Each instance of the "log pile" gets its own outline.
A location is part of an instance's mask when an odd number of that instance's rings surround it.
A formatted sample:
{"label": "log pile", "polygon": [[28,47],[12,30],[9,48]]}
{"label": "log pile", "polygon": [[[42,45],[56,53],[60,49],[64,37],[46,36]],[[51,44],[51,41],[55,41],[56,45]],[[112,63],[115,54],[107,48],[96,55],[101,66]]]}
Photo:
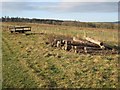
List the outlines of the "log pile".
{"label": "log pile", "polygon": [[72,51],[76,53],[102,53],[108,50],[108,51],[112,52],[114,50],[112,48],[108,46],[103,44],[104,43],[97,40],[91,39],[93,38],[86,37],[85,40],[80,39],[82,40],[80,40],[74,37],[72,37],[74,38],[70,40],[64,39],[66,40],[62,39],[54,39],[52,43],[51,44],[52,47],[56,47],[67,51]]}

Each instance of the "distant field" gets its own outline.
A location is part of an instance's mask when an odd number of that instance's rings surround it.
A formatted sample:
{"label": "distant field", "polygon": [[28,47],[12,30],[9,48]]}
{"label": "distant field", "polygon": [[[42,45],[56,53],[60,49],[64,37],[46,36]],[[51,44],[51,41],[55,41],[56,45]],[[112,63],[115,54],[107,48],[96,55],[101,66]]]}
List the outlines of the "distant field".
{"label": "distant field", "polygon": [[[85,35],[96,39],[106,43],[112,46],[118,46],[118,30],[104,29],[89,28],[85,28],[69,26],[54,25],[29,23],[15,23],[9,22],[11,23],[2,23],[2,52],[3,56],[2,60],[3,64],[3,88],[28,88],[53,87],[57,87],[62,88],[60,87],[79,88],[114,88],[118,87],[118,59],[119,55],[117,54],[102,55],[96,54],[98,55],[82,54],[76,54],[72,52],[69,52],[55,48],[51,47],[50,46],[45,44],[48,40],[50,38],[54,36],[58,36],[62,35],[68,37],[72,37],[74,36],[80,38],[84,38]],[[44,33],[40,35],[39,34],[33,35],[15,34],[11,34],[9,30],[8,29],[9,26],[31,26],[32,28],[32,32],[40,33]]]}

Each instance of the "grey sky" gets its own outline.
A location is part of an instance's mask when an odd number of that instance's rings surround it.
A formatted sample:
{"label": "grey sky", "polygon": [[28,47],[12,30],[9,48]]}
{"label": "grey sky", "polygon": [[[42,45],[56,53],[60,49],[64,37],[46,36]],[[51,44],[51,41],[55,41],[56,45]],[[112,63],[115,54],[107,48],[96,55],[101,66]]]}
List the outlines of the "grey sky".
{"label": "grey sky", "polygon": [[39,18],[58,19],[71,20],[94,21],[117,21],[118,17],[118,2],[83,2],[85,3],[81,2],[2,2],[2,15],[5,16],[16,16],[20,17]]}
{"label": "grey sky", "polygon": [[9,12],[10,11],[20,11],[18,10],[26,11],[37,10],[37,11],[41,10],[46,11],[59,12],[57,11],[62,12],[82,12],[80,13],[85,12],[98,12],[98,13],[102,12],[106,13],[113,12],[117,12],[118,10],[118,3],[114,2],[92,2],[88,3],[87,1],[86,3],[78,2],[80,3],[76,2],[78,3],[74,2],[70,2],[64,3],[66,2],[62,3],[64,2],[60,3],[59,1],[59,3],[57,2],[49,3],[51,2],[46,3],[42,2],[4,2],[3,4],[2,2],[2,7],[3,11]]}

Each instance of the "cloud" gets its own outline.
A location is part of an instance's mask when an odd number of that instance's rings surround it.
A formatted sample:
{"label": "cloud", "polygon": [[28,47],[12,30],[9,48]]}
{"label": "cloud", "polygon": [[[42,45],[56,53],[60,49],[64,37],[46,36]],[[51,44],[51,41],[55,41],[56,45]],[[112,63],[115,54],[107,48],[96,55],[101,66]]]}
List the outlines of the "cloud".
{"label": "cloud", "polygon": [[[21,0],[1,0],[1,2],[20,2]],[[23,1],[23,0],[22,0]]]}
{"label": "cloud", "polygon": [[74,11],[87,12],[116,12],[118,9],[118,4],[119,0],[61,0],[61,4],[60,5],[62,9],[63,7],[63,10],[68,11],[66,10],[70,11]]}
{"label": "cloud", "polygon": [[61,0],[61,2],[119,2],[119,0]]}
{"label": "cloud", "polygon": [[1,2],[119,2],[119,0],[1,0]]}
{"label": "cloud", "polygon": [[55,9],[55,12],[58,8],[58,3],[54,3],[42,2],[3,2],[2,4],[2,8],[3,12],[11,12],[16,11],[14,12],[18,12],[22,11],[20,12],[25,11],[39,11],[37,12],[42,11],[54,11]]}
{"label": "cloud", "polygon": [[31,7],[30,4],[28,4],[24,2],[18,2],[20,3],[16,2],[3,2],[2,5],[2,9],[4,13],[4,11],[7,12],[19,11],[17,12],[22,11],[26,10],[24,11],[29,10],[30,10],[34,9],[35,11],[34,7]]}
{"label": "cloud", "polygon": [[17,12],[22,11],[20,12],[25,11],[39,11],[37,12],[42,11],[50,12],[65,13],[74,13],[72,12],[79,13],[83,13],[88,12],[86,13],[90,12],[95,13],[93,12],[101,13],[116,12],[118,11],[118,3],[116,2],[3,2],[2,9],[4,13],[4,11],[7,12],[15,11]]}
{"label": "cloud", "polygon": [[118,10],[118,3],[116,2],[88,2],[90,3],[86,2],[82,3],[84,2],[65,2],[67,3],[62,3],[61,6],[63,10],[71,12],[96,12],[101,13],[102,12],[106,13],[111,12],[117,12]]}
{"label": "cloud", "polygon": [[62,0],[1,0],[0,2],[60,2]]}
{"label": "cloud", "polygon": [[62,2],[57,5],[53,7],[51,6],[48,8],[49,10],[62,12],[71,13],[75,12],[76,13],[86,13],[84,12],[89,13],[87,12],[95,13],[93,12],[98,13],[107,13],[111,12],[109,13],[118,12],[118,3],[116,2]]}

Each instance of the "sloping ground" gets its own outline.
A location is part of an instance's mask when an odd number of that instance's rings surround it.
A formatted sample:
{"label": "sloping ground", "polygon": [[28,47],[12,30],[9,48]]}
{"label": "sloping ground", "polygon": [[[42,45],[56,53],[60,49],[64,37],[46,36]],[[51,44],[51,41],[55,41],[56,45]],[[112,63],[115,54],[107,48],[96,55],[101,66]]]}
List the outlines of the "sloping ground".
{"label": "sloping ground", "polygon": [[32,35],[16,34],[12,34],[4,28],[3,31],[3,38],[2,36],[3,44],[3,87],[19,88],[23,88],[25,87],[29,88],[36,87],[40,88],[41,87],[63,87],[90,88],[113,88],[118,87],[118,56],[117,54],[111,55],[95,55],[85,54],[87,55],[81,54],[76,54],[72,52],[68,52],[60,49],[58,48],[53,48],[48,44],[47,46],[46,43],[51,36],[51,34],[47,32],[44,34],[38,35],[40,34]]}

